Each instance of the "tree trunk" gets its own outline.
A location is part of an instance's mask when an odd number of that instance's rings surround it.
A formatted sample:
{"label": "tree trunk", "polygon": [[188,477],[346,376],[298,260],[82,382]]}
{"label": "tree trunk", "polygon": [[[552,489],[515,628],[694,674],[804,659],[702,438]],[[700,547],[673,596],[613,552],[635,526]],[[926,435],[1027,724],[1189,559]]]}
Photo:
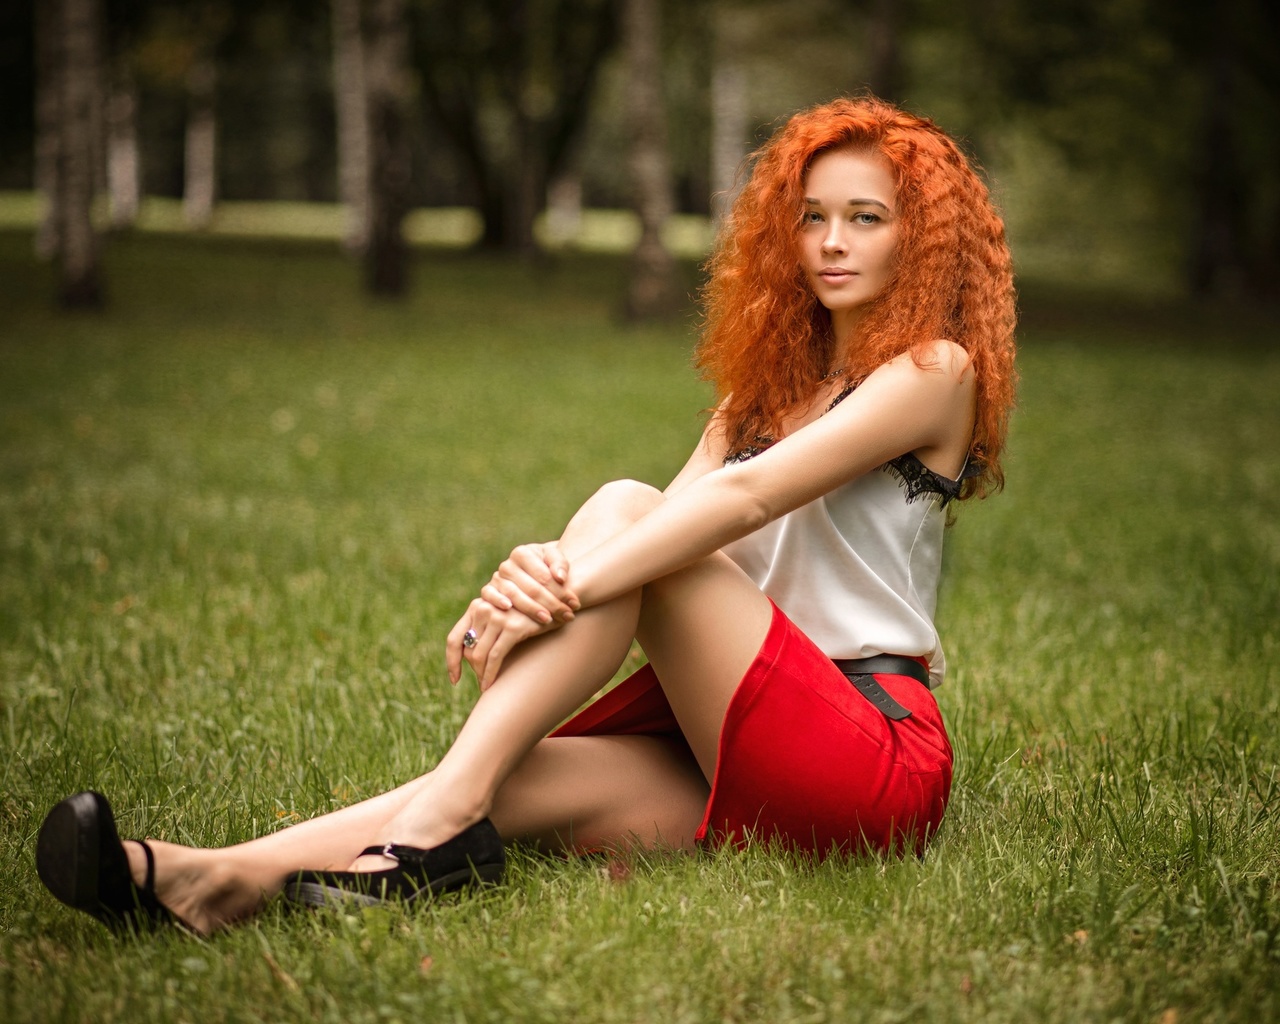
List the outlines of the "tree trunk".
{"label": "tree trunk", "polygon": [[216,190],[217,128],[215,103],[217,71],[213,57],[206,52],[200,52],[187,73],[188,110],[185,139],[183,214],[187,226],[204,229],[211,222],[217,197]]}
{"label": "tree trunk", "polygon": [[734,29],[737,13],[731,8],[723,8],[715,12],[711,90],[711,207],[713,218],[718,224],[729,211],[739,189],[744,182],[739,173],[748,151],[748,116],[747,74],[739,56],[740,42]]}
{"label": "tree trunk", "polygon": [[623,11],[625,44],[629,71],[631,136],[631,166],[636,208],[641,226],[641,237],[633,254],[626,307],[627,318],[637,320],[655,319],[672,313],[679,305],[675,263],[661,238],[663,228],[674,207],[662,76],[660,0],[626,0]]}
{"label": "tree trunk", "polygon": [[62,43],[58,63],[60,140],[59,144],[56,229],[60,272],[60,302],[68,308],[98,307],[104,302],[98,257],[98,241],[91,217],[94,180],[94,105],[98,97],[99,56],[102,27],[99,0],[58,0]]}
{"label": "tree trunk", "polygon": [[547,192],[547,218],[546,223],[547,235],[553,244],[569,244],[577,237],[581,229],[582,217],[582,177],[580,171],[575,167],[558,176],[549,186]]}
{"label": "tree trunk", "polygon": [[1217,38],[1208,81],[1204,125],[1200,139],[1200,166],[1195,182],[1198,210],[1193,229],[1188,274],[1192,294],[1202,295],[1239,289],[1245,262],[1242,250],[1243,237],[1242,178],[1233,123],[1235,59],[1229,28],[1222,22],[1216,25]]}
{"label": "tree trunk", "polygon": [[137,112],[138,96],[136,84],[131,73],[126,68],[115,72],[108,100],[107,119],[107,171],[111,224],[116,229],[131,227],[136,222],[140,203],[140,158],[137,128]]}
{"label": "tree trunk", "polygon": [[868,86],[873,94],[885,100],[896,103],[901,99],[903,72],[900,43],[900,32],[903,12],[902,7],[906,0],[871,0],[868,30],[869,68]]}
{"label": "tree trunk", "polygon": [[407,289],[407,249],[401,224],[407,211],[410,156],[406,131],[408,33],[405,0],[372,0],[369,9],[365,72],[368,99],[370,171],[369,206],[369,241],[366,251],[366,287],[375,295],[398,296]]}
{"label": "tree trunk", "polygon": [[59,168],[61,137],[62,46],[63,36],[61,2],[38,2],[34,4],[36,92],[35,102],[34,186],[42,205],[40,221],[35,236],[35,252],[40,259],[52,260],[59,250],[58,227],[61,206]]}
{"label": "tree trunk", "polygon": [[510,214],[505,248],[516,255],[527,258],[535,256],[538,250],[534,229],[535,221],[544,204],[547,182],[546,147],[541,135],[541,126],[536,119],[518,109],[516,117],[516,149],[505,169],[504,178],[509,198],[508,209]]}
{"label": "tree trunk", "polygon": [[354,253],[363,253],[369,241],[369,114],[364,65],[364,44],[361,20],[361,0],[332,0],[333,66],[336,125],[339,199],[346,211],[345,249]]}

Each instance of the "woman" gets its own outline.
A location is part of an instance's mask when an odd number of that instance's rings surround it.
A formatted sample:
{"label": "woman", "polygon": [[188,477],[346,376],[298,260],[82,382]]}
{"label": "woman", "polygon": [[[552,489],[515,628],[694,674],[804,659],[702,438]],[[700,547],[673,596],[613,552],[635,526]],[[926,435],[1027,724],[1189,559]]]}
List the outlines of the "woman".
{"label": "woman", "polygon": [[[103,797],[79,793],[49,812],[36,852],[41,876],[58,898],[113,925],[175,919],[203,933],[250,914],[282,887],[296,901],[415,899],[501,874],[503,839],[571,852],[633,844],[682,848],[757,838],[813,852],[922,849],[941,821],[951,780],[951,751],[931,688],[942,680],[944,659],[933,623],[946,504],[1000,486],[1000,459],[1013,392],[1014,302],[1009,253],[986,190],[954,143],[932,124],[872,99],[838,101],[798,114],[762,149],[711,262],[699,363],[717,387],[717,405],[695,452],[665,492],[625,480],[606,485],[581,508],[557,543],[517,547],[450,632],[446,652],[452,683],[469,663],[482,693],[454,743],[434,771],[389,793],[222,851],[120,841]],[[552,733],[557,724],[610,680],[636,638],[649,665]]]}

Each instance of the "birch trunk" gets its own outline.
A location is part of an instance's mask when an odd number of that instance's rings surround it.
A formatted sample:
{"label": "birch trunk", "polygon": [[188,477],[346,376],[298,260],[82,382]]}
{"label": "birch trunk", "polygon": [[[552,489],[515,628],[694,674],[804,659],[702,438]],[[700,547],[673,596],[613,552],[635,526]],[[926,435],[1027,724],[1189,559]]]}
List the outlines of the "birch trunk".
{"label": "birch trunk", "polygon": [[98,241],[91,217],[94,182],[94,105],[98,97],[99,54],[102,22],[99,0],[59,0],[61,44],[58,63],[60,140],[59,146],[56,226],[60,275],[59,301],[69,309],[101,306],[103,295],[98,256]]}
{"label": "birch trunk", "polygon": [[131,227],[136,222],[140,203],[140,159],[137,126],[138,97],[136,84],[131,73],[121,69],[114,75],[107,106],[107,172],[111,225],[116,229]]}
{"label": "birch trunk", "polygon": [[191,228],[206,228],[211,222],[216,201],[217,126],[215,105],[216,85],[216,67],[213,57],[207,53],[201,53],[196,58],[187,76],[188,110],[185,139],[183,213],[185,222]]}
{"label": "birch trunk", "polygon": [[391,296],[403,294],[407,286],[407,250],[401,225],[407,210],[410,158],[405,128],[405,109],[407,102],[407,59],[408,43],[405,0],[372,0],[369,9],[365,72],[368,97],[370,172],[369,205],[369,241],[366,251],[366,283],[372,293]]}
{"label": "birch trunk", "polygon": [[624,37],[629,71],[632,146],[631,167],[636,206],[642,233],[632,258],[626,310],[629,319],[654,319],[671,313],[678,305],[675,262],[662,241],[662,230],[674,209],[662,76],[660,0],[626,0],[623,10]]}
{"label": "birch trunk", "polygon": [[61,138],[61,98],[62,6],[59,1],[34,4],[36,90],[35,103],[34,185],[42,206],[40,220],[35,237],[35,252],[40,259],[52,260],[59,250],[58,228],[59,212],[61,207],[59,169]]}
{"label": "birch trunk", "polygon": [[715,14],[711,92],[711,207],[713,218],[718,226],[730,209],[742,182],[739,178],[743,161],[748,152],[748,89],[747,74],[739,56],[740,42],[734,28],[738,13],[731,8],[722,8]]}
{"label": "birch trunk", "polygon": [[370,189],[368,103],[365,75],[364,43],[361,21],[361,0],[332,0],[333,62],[339,198],[346,211],[345,249],[354,253],[363,253],[369,241],[369,193]]}

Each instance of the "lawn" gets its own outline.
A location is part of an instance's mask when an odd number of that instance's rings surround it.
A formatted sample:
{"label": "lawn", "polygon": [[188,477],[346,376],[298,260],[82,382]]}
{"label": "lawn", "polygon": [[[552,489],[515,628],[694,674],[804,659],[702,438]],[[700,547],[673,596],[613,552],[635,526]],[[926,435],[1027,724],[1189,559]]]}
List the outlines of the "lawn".
{"label": "lawn", "polygon": [[142,236],[112,240],[107,261],[112,308],[100,317],[54,313],[49,269],[31,263],[28,234],[0,232],[0,847],[0,1018],[9,1021],[880,1021],[1269,1020],[1280,1016],[1280,390],[1280,325],[1269,315],[1027,291],[1021,390],[1004,494],[961,508],[951,536],[939,618],[952,669],[939,697],[958,751],[950,818],[924,860],[806,862],[766,852],[565,863],[517,853],[504,888],[422,910],[292,916],[276,905],[250,926],[203,941],[172,934],[122,941],[45,895],[34,874],[33,839],[45,811],[64,794],[92,785],[112,795],[124,831],[210,846],[241,840],[385,788],[430,766],[464,717],[475,691],[448,687],[440,640],[496,560],[516,541],[549,536],[600,481],[624,475],[663,484],[696,440],[708,394],[689,367],[694,318],[642,330],[617,322],[625,264],[612,255],[563,254],[538,266],[443,250],[418,251],[412,297],[400,306],[363,299],[354,270],[327,243]]}

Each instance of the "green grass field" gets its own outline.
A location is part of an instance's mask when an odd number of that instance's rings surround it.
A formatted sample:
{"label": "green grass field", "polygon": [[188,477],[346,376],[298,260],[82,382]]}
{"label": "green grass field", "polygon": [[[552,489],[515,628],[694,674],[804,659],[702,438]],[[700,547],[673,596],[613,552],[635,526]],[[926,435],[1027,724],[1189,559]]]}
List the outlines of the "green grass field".
{"label": "green grass field", "polygon": [[1003,495],[962,509],[952,532],[939,620],[953,668],[940,698],[958,753],[949,821],[923,861],[828,861],[818,866],[764,852],[639,859],[621,867],[516,855],[509,884],[480,897],[406,913],[291,915],[276,905],[253,924],[203,942],[174,934],[123,941],[51,900],[35,879],[33,841],[44,812],[64,794],[90,785],[112,795],[124,831],[210,846],[241,840],[385,788],[430,766],[464,717],[474,689],[447,686],[441,638],[494,562],[516,541],[549,536],[600,481],[621,475],[665,483],[697,436],[708,394],[689,369],[693,320],[648,330],[618,326],[624,264],[614,257],[566,254],[536,267],[442,250],[418,252],[413,297],[401,307],[363,299],[354,269],[324,244],[139,237],[113,240],[106,258],[112,307],[101,317],[53,313],[51,271],[31,262],[28,234],[0,233],[0,856],[0,1019],[7,1021],[879,1021],[1274,1020],[1280,1017],[1280,400],[1280,331],[1273,317],[1031,292],[1024,297],[1023,384]]}

